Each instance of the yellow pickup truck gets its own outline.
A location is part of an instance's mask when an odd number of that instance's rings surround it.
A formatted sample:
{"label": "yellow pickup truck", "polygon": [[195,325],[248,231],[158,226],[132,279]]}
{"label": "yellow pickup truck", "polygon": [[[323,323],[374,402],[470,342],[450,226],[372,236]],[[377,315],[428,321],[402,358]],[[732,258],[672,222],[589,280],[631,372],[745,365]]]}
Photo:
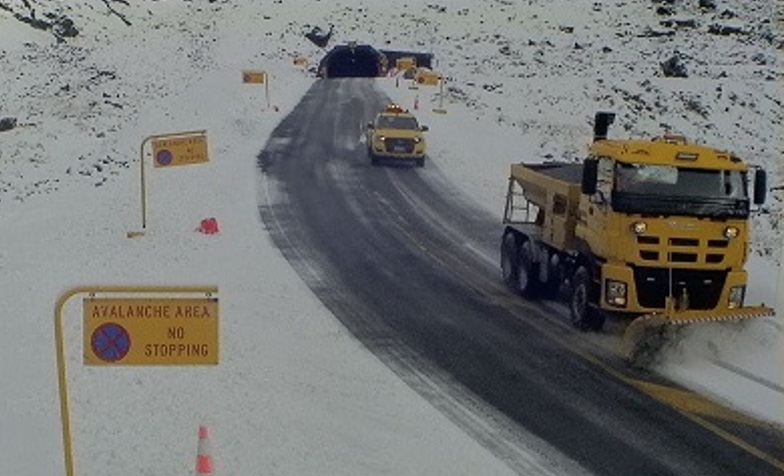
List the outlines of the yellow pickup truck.
{"label": "yellow pickup truck", "polygon": [[373,165],[378,165],[383,159],[392,162],[413,162],[419,167],[424,167],[426,144],[423,132],[428,130],[428,126],[420,125],[415,116],[397,104],[390,104],[376,116],[375,120],[367,124],[367,151]]}

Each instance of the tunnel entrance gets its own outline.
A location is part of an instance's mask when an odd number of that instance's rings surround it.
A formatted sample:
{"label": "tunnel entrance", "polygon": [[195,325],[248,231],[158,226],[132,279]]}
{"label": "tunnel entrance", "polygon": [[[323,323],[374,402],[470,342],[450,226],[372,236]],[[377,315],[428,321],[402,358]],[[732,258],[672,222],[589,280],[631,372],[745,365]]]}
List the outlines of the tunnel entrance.
{"label": "tunnel entrance", "polygon": [[386,59],[382,53],[369,45],[360,45],[350,44],[336,46],[324,57],[320,63],[318,72],[320,77],[325,78],[358,77],[378,77],[384,73]]}

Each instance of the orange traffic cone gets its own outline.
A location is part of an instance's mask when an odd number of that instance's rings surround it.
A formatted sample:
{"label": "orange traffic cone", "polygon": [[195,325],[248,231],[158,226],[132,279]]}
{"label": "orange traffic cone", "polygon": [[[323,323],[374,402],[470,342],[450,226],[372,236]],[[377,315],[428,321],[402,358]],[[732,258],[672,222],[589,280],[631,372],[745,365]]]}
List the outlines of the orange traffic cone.
{"label": "orange traffic cone", "polygon": [[213,473],[213,463],[209,441],[208,428],[203,425],[199,427],[199,437],[197,453],[196,470],[196,475],[209,475]]}

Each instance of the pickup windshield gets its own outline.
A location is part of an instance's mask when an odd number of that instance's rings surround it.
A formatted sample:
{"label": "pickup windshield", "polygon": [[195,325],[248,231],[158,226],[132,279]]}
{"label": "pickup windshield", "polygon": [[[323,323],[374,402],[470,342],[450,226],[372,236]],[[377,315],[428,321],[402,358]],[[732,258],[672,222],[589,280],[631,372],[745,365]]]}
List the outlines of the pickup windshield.
{"label": "pickup windshield", "polygon": [[648,214],[671,214],[718,218],[744,218],[749,216],[750,206],[746,183],[746,173],[741,171],[696,169],[671,166],[616,163],[615,169],[615,182],[612,197],[612,205],[614,210],[622,212]]}
{"label": "pickup windshield", "polygon": [[419,128],[418,122],[414,117],[406,116],[379,116],[378,118],[376,127],[380,129],[407,129],[414,130]]}

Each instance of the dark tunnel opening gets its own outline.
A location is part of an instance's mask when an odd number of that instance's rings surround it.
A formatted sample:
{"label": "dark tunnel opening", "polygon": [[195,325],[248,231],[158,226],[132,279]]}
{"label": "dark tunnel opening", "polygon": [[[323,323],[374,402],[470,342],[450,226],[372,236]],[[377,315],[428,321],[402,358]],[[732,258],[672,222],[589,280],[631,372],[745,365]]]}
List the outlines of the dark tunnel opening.
{"label": "dark tunnel opening", "polygon": [[324,78],[359,77],[376,77],[381,75],[383,71],[382,63],[384,56],[377,50],[369,46],[361,46],[357,47],[345,46],[335,48],[323,59],[319,68],[320,76]]}

